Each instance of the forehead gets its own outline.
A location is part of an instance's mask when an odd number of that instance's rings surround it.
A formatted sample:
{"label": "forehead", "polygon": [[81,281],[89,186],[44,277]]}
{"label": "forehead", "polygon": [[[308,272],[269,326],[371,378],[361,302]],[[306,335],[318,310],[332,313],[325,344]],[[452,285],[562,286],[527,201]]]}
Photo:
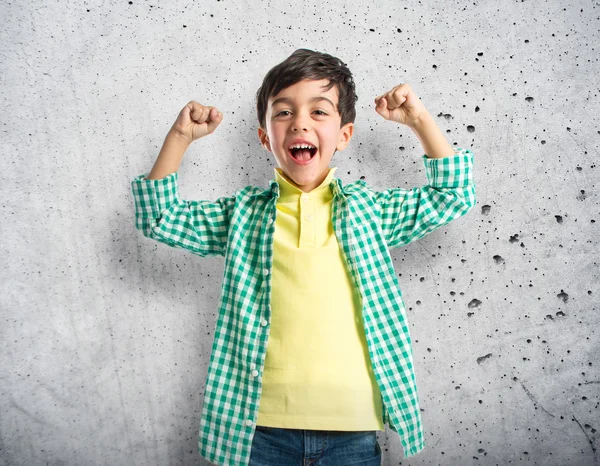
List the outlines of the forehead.
{"label": "forehead", "polygon": [[329,79],[313,80],[305,79],[283,89],[277,94],[268,98],[268,106],[271,107],[281,103],[290,103],[306,101],[310,103],[315,102],[330,102],[336,107],[338,100],[338,91],[336,86],[334,85],[329,89],[325,91],[325,87],[329,85]]}

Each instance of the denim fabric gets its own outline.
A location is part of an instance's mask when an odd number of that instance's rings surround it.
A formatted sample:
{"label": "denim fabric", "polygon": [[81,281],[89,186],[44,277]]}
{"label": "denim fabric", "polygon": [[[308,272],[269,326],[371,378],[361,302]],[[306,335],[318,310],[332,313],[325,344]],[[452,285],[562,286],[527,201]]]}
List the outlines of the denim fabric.
{"label": "denim fabric", "polygon": [[252,443],[249,466],[380,466],[382,457],[380,446],[377,440],[376,431],[341,431],[293,429],[261,426],[257,425]]}

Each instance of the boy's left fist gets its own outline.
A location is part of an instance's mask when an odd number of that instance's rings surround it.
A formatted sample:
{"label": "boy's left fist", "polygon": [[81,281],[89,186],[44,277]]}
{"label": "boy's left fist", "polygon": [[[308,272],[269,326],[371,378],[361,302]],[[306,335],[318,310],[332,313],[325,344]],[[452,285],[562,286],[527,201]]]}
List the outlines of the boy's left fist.
{"label": "boy's left fist", "polygon": [[426,114],[427,110],[413,91],[409,84],[405,83],[397,86],[381,96],[375,98],[376,110],[384,119],[394,121],[411,127],[416,124],[420,117]]}

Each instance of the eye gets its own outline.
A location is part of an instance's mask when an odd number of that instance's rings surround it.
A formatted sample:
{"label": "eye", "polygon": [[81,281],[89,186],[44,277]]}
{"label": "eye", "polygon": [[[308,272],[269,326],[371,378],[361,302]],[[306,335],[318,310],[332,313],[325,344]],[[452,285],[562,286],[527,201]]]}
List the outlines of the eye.
{"label": "eye", "polygon": [[[291,113],[287,110],[283,110],[283,111],[277,113],[275,116],[281,116],[279,115],[287,116],[282,114],[288,113]],[[315,110],[315,112],[320,112],[319,115],[327,115],[327,113],[321,110]]]}

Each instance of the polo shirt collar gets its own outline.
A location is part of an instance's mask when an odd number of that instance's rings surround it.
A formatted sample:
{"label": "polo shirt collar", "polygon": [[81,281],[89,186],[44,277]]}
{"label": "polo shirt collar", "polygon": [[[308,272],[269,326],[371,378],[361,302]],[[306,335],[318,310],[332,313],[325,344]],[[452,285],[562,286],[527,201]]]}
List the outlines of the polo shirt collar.
{"label": "polo shirt collar", "polygon": [[[279,186],[279,201],[283,202],[293,200],[305,193],[292,182],[283,172],[280,167],[274,167],[275,181]],[[334,179],[334,173],[337,169],[337,167],[330,167],[328,174],[321,184],[310,191],[311,196],[314,196],[324,202],[325,202],[331,199],[332,188],[330,186]]]}

